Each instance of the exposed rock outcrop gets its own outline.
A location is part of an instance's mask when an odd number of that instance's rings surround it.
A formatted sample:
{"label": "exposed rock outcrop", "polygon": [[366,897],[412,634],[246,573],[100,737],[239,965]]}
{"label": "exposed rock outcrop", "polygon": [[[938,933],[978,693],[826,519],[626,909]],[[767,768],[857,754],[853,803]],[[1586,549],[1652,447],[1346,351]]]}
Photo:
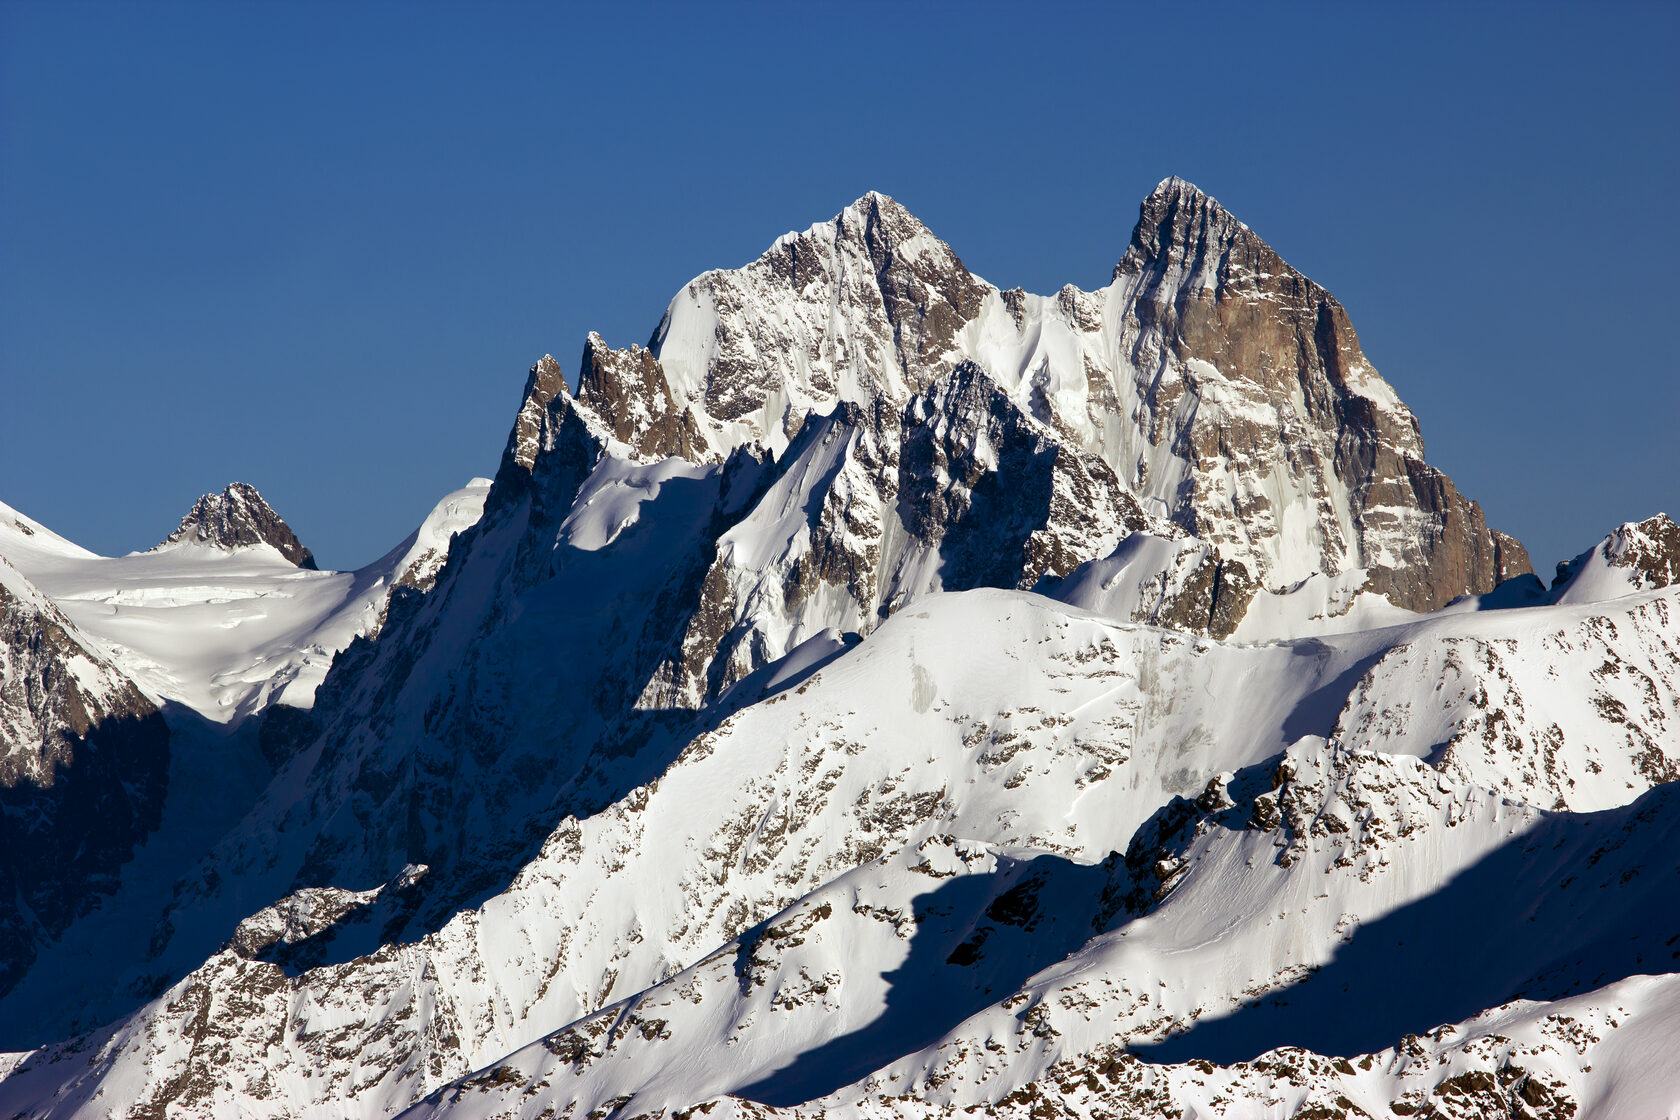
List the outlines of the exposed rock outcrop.
{"label": "exposed rock outcrop", "polygon": [[1417,420],[1365,359],[1345,309],[1209,196],[1180,179],[1167,179],[1144,200],[1136,228],[1107,288],[1092,293],[1069,287],[1050,297],[1000,291],[969,272],[953,252],[894,200],[871,193],[827,222],[784,237],[752,265],[699,277],[673,300],[648,350],[606,351],[594,337],[586,351],[583,396],[598,402],[618,438],[642,454],[681,454],[697,462],[715,460],[740,443],[759,441],[779,456],[807,422],[846,402],[865,410],[899,410],[965,362],[977,365],[1019,409],[1108,466],[1131,504],[1178,524],[1245,568],[1258,587],[1277,590],[1312,575],[1367,569],[1370,589],[1409,609],[1427,611],[1531,569],[1520,543],[1488,529],[1482,510],[1425,461]]}
{"label": "exposed rock outcrop", "polygon": [[1553,587],[1558,590],[1575,578],[1596,558],[1612,569],[1621,569],[1632,589],[1658,589],[1680,582],[1680,527],[1664,512],[1642,521],[1623,523],[1594,548],[1567,562],[1559,562]]}
{"label": "exposed rock outcrop", "polygon": [[632,454],[645,462],[676,456],[702,462],[711,454],[692,414],[676,405],[658,360],[652,352],[637,345],[621,351],[608,348],[597,333],[591,332],[586,341],[581,361],[577,400],[591,409],[615,438],[629,447]]}
{"label": "exposed rock outcrop", "polygon": [[[1172,512],[1175,520],[1206,540],[1258,556],[1261,580],[1299,578],[1304,566],[1333,575],[1351,566],[1371,569],[1371,588],[1408,610],[1431,611],[1461,594],[1487,592],[1499,581],[1531,570],[1526,554],[1513,538],[1490,534],[1480,507],[1464,498],[1446,476],[1426,464],[1418,422],[1366,360],[1345,310],[1331,294],[1291,267],[1245,225],[1194,186],[1176,178],[1165,180],[1143,203],[1139,223],[1113,277],[1126,294],[1122,343],[1139,375],[1155,370],[1158,380],[1141,398],[1152,442],[1168,441],[1189,460],[1190,496]],[[1306,515],[1305,539],[1289,540],[1283,522]],[[1298,512],[1278,507],[1270,494],[1279,491]]]}
{"label": "exposed rock outcrop", "polygon": [[225,550],[266,544],[272,547],[289,561],[301,568],[314,569],[316,565],[311,551],[303,546],[293,531],[251,485],[235,481],[219,494],[207,494],[200,497],[178,527],[157,548],[184,542],[204,543]]}

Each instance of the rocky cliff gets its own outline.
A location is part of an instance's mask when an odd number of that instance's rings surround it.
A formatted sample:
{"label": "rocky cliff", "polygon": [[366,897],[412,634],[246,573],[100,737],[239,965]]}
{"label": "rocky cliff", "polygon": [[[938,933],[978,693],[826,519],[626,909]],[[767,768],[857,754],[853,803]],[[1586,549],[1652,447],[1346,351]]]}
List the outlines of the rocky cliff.
{"label": "rocky cliff", "polygon": [[254,487],[242,482],[233,482],[219,494],[206,494],[200,497],[178,526],[157,548],[185,542],[206,544],[224,550],[267,544],[298,567],[312,570],[316,567],[312,552],[303,546],[289,526],[268,504]]}

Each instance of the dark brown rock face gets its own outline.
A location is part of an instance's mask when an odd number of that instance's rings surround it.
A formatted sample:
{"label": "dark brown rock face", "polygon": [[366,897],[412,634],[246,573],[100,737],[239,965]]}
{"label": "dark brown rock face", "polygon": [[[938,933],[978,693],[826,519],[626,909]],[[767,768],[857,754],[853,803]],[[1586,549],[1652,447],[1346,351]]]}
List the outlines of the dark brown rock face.
{"label": "dark brown rock face", "polygon": [[1154,621],[1162,625],[1195,633],[1205,633],[1214,638],[1225,638],[1234,633],[1258,589],[1252,577],[1240,562],[1221,559],[1215,550],[1192,571],[1183,591]]}
{"label": "dark brown rock face", "polygon": [[1363,360],[1344,309],[1331,295],[1288,265],[1268,245],[1211,198],[1183,180],[1169,179],[1144,200],[1129,246],[1113,273],[1116,281],[1135,277],[1139,282],[1133,311],[1143,327],[1159,329],[1176,355],[1212,363],[1230,376],[1252,381],[1278,393],[1287,392],[1306,369],[1340,381],[1344,369]]}
{"label": "dark brown rock face", "polygon": [[873,193],[865,198],[863,240],[874,268],[884,310],[905,369],[923,373],[915,380],[923,386],[938,361],[957,347],[957,332],[979,314],[983,300],[994,289],[974,277],[944,243],[937,240],[902,206],[888,197]]}
{"label": "dark brown rock face", "polygon": [[1527,574],[1533,574],[1531,559],[1525,547],[1515,537],[1497,530],[1490,530],[1495,549],[1494,559],[1496,576],[1495,583]]}
{"label": "dark brown rock face", "polygon": [[206,494],[197,501],[176,530],[167,537],[163,544],[187,541],[207,543],[228,550],[262,544],[269,544],[288,560],[302,568],[315,569],[315,562],[309,549],[303,546],[286,522],[271,508],[254,487],[242,482],[234,482],[219,494]]}
{"label": "dark brown rock face", "polygon": [[692,413],[678,408],[658,360],[652,352],[635,345],[626,350],[612,350],[592,331],[584,347],[577,400],[591,409],[603,422],[614,438],[628,445],[634,454],[648,461],[675,456],[704,462],[709,453]]}
{"label": "dark brown rock face", "polygon": [[[1406,544],[1416,560],[1398,565],[1373,565],[1370,588],[1400,606],[1419,611],[1432,611],[1463,594],[1483,594],[1505,579],[1533,572],[1525,548],[1513,538],[1489,531],[1480,505],[1463,497],[1448,477],[1418,460],[1394,462],[1393,466],[1406,472],[1409,485],[1404,489],[1373,484],[1367,493],[1388,497],[1394,506],[1405,509],[1408,505],[1422,513],[1435,528],[1433,532]],[[1377,528],[1385,519],[1374,512],[1368,523]]]}

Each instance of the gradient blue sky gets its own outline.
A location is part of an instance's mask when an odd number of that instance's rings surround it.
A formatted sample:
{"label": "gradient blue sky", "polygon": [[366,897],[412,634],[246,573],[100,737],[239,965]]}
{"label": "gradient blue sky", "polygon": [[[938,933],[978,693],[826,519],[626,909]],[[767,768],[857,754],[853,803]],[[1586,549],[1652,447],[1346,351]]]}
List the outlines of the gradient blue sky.
{"label": "gradient blue sky", "polygon": [[647,339],[668,300],[694,273],[746,263],[781,233],[828,217],[869,188],[896,195],[989,281],[1039,292],[1105,283],[1152,184],[1169,173],[1196,181],[1346,304],[1369,357],[1420,416],[1431,459],[1530,547],[1543,574],[1623,520],[1680,508],[1680,328],[1673,273],[1680,256],[1680,6],[1218,6],[691,5],[598,7],[377,4],[114,5],[3,2],[0,29],[0,498],[102,553],[148,547],[168,532],[196,495],[239,478],[257,485],[328,567],[368,563],[412,529],[441,494],[495,467],[529,364],[552,351],[571,375],[588,329],[619,345]]}

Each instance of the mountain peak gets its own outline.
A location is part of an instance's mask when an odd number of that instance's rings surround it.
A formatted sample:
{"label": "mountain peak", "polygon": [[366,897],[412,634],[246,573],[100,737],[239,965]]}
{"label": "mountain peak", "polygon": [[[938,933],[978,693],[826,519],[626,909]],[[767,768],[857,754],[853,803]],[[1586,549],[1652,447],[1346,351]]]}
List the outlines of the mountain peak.
{"label": "mountain peak", "polygon": [[[1589,586],[1571,598],[1608,598],[1628,590],[1654,590],[1680,583],[1680,526],[1665,513],[1660,512],[1642,521],[1622,523],[1596,545],[1570,561],[1558,563],[1552,590],[1568,587],[1584,576]],[[1607,591],[1604,574],[1618,571],[1613,581],[1618,591]]]}
{"label": "mountain peak", "polygon": [[1154,198],[1163,198],[1168,197],[1206,199],[1212,201],[1211,197],[1194,184],[1176,175],[1171,175],[1159,181],[1149,197]]}
{"label": "mountain peak", "polygon": [[1140,205],[1139,216],[1124,257],[1115,269],[1114,278],[1200,259],[1219,260],[1220,253],[1208,254],[1209,248],[1228,249],[1242,242],[1245,248],[1244,256],[1268,256],[1281,268],[1288,267],[1247,225],[1236,218],[1215,199],[1194,184],[1174,175],[1161,180]]}
{"label": "mountain peak", "polygon": [[1174,174],[1160,180],[1143,202],[1141,208],[1146,211],[1175,204],[1204,211],[1210,216],[1233,222],[1240,227],[1248,228],[1229,214],[1219,201],[1195,184]]}
{"label": "mountain peak", "polygon": [[[923,235],[935,241],[939,240],[926,225],[907,208],[891,196],[872,189],[854,201],[827,223],[821,223],[812,229],[831,228],[839,237],[848,237],[890,248]],[[954,258],[947,248],[946,253]]]}
{"label": "mountain peak", "polygon": [[909,211],[900,203],[892,197],[880,191],[869,190],[844,209],[843,213],[889,213],[909,215]]}
{"label": "mountain peak", "polygon": [[302,568],[312,569],[316,567],[311,551],[303,546],[293,531],[252,485],[234,481],[219,494],[211,493],[201,496],[176,529],[158,547],[179,543],[205,543],[226,551],[263,544],[271,546],[289,561]]}

